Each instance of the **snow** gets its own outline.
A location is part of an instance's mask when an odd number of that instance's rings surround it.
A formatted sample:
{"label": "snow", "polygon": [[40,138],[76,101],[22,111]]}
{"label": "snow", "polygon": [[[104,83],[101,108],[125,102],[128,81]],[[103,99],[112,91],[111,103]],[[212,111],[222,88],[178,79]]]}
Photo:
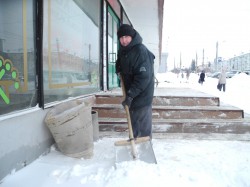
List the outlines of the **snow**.
{"label": "snow", "polygon": [[[0,185],[2,187],[50,187],[54,186],[67,187],[71,186],[102,187],[150,187],[154,186],[161,187],[170,186],[201,187],[250,187],[250,141],[237,141],[232,138],[218,140],[214,139],[199,138],[187,139],[179,137],[165,138],[153,138],[152,143],[157,160],[157,164],[149,164],[139,160],[119,163],[115,165],[115,149],[114,142],[122,139],[125,137],[106,137],[94,142],[94,156],[90,159],[77,159],[65,156],[56,149],[54,145],[50,148],[50,153],[41,156],[35,161],[19,171],[14,171],[9,176],[5,177]],[[250,113],[250,102],[247,96],[250,92],[250,77],[244,74],[240,74],[230,79],[227,79],[226,92],[219,92],[216,88],[218,80],[213,78],[205,78],[205,83],[202,85],[198,84],[198,75],[191,74],[189,80],[183,79],[171,73],[157,74],[160,87],[188,87],[220,97],[221,101],[235,106],[244,109],[245,112]]]}

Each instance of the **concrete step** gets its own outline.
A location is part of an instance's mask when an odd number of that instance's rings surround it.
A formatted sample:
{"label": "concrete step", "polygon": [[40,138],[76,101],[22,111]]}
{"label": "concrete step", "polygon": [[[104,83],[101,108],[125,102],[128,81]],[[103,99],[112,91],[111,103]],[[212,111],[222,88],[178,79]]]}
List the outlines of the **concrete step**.
{"label": "concrete step", "polygon": [[[239,119],[244,118],[244,114],[243,110],[235,107],[229,106],[153,106],[152,109],[152,114],[154,119]],[[92,109],[97,111],[100,118],[126,118],[125,110],[124,109],[121,104],[95,104],[92,108]]]}
{"label": "concrete step", "polygon": [[[221,119],[191,119],[193,120],[187,119],[153,119],[153,133],[228,133],[239,134],[250,133],[250,118],[244,119],[227,119],[229,120]],[[99,128],[101,132],[107,131],[114,132],[127,132],[128,128],[127,127],[127,118],[99,118]]]}
{"label": "concrete step", "polygon": [[[220,104],[219,98],[218,97],[206,96],[198,96],[194,97],[192,96],[154,96],[153,101],[153,105],[156,106],[219,106]],[[96,95],[96,104],[121,104],[121,103],[123,100],[123,96],[121,95],[117,95],[111,94],[113,95],[107,95],[101,94],[103,95]]]}
{"label": "concrete step", "polygon": [[[169,136],[171,134],[181,134],[186,137],[189,134],[196,134],[200,139],[202,135],[215,134],[245,135],[249,137],[250,131],[250,118],[248,114],[244,114],[244,111],[240,109],[220,102],[219,98],[199,91],[186,88],[155,88],[152,113],[153,119],[153,133],[159,137]],[[123,98],[121,93],[121,89],[116,89],[108,92],[99,93],[96,96],[96,103],[93,107],[93,110],[98,110],[100,133],[104,136],[108,136],[111,134],[128,135],[127,128],[127,121],[125,111],[121,104]]]}
{"label": "concrete step", "polygon": [[[165,139],[174,140],[184,140],[182,141],[191,140],[196,140],[198,141],[203,140],[207,140],[226,141],[233,141],[231,140],[238,141],[250,141],[250,138],[249,133],[240,134],[228,133],[184,133],[181,132],[177,133],[153,133],[153,142],[155,138],[156,139],[162,139],[167,140]],[[102,131],[99,133],[99,137],[101,138],[108,137],[115,138],[128,139],[128,132],[124,131],[125,132],[106,131]]]}
{"label": "concrete step", "polygon": [[181,96],[183,97],[177,96],[155,96],[153,100],[153,105],[156,106],[219,106],[220,104],[219,98],[217,97],[197,97]]}

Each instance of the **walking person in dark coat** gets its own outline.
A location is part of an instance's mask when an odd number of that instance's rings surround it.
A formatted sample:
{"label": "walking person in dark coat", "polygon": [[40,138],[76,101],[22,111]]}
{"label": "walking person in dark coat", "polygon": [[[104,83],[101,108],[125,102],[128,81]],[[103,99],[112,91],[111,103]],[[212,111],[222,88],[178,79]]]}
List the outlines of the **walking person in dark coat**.
{"label": "walking person in dark coat", "polygon": [[120,74],[123,77],[126,94],[126,98],[122,103],[123,106],[127,105],[129,108],[134,138],[148,136],[152,137],[152,104],[154,89],[154,60],[155,56],[142,44],[142,39],[139,33],[131,26],[127,24],[122,24],[117,33],[120,43],[120,48],[118,52],[118,58],[116,62],[116,72]]}
{"label": "walking person in dark coat", "polygon": [[199,82],[202,86],[203,84],[203,83],[205,80],[205,74],[204,70],[200,73]]}

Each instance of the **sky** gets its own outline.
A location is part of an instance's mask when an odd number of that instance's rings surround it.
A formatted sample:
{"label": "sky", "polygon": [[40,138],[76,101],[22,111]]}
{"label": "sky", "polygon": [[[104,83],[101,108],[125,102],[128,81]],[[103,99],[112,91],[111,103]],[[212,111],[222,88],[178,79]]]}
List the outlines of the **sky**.
{"label": "sky", "polygon": [[[200,135],[199,138],[185,138],[180,135],[169,135],[162,139],[154,138],[154,133],[152,141],[155,155],[157,160],[157,164],[151,164],[143,162],[139,160],[135,161],[122,162],[115,165],[115,151],[114,142],[120,140],[125,140],[121,137],[109,137],[101,138],[94,143],[94,156],[90,159],[77,159],[65,156],[55,148],[55,145],[51,146],[49,153],[41,156],[36,160],[24,168],[18,171],[13,170],[11,174],[4,178],[0,183],[0,187],[52,187],[56,186],[61,187],[76,187],[80,186],[89,187],[150,187],[154,186],[161,187],[169,186],[174,187],[180,186],[189,187],[250,187],[250,147],[249,136],[247,141],[236,141],[233,137],[226,134],[221,134],[215,138],[210,139],[204,135]],[[220,97],[220,101],[243,109],[250,115],[250,102],[248,95],[250,92],[250,77],[243,73],[236,75],[231,79],[227,79],[226,88],[226,92],[221,92],[216,89],[218,79],[206,77],[203,85],[198,84],[198,75],[192,73],[188,81],[186,79],[171,73],[156,74],[160,82],[159,87],[177,87],[190,88]]]}
{"label": "sky", "polygon": [[178,66],[179,64],[181,55],[182,64],[186,67],[190,66],[192,59],[196,59],[196,53],[198,60],[198,65],[202,63],[203,55],[203,49],[204,51],[204,62],[208,61],[213,62],[216,55],[216,42],[218,42],[218,56],[227,59],[236,55],[250,52],[250,0],[191,0],[187,1],[183,0],[169,0],[164,2],[163,40],[163,52],[169,52],[168,65],[171,70],[174,66],[174,60]]}

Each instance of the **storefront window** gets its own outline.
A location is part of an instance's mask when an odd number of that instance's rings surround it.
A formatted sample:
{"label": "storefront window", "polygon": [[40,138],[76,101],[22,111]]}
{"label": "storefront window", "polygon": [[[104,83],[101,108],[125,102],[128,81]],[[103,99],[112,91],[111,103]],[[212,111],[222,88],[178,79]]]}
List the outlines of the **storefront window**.
{"label": "storefront window", "polygon": [[100,4],[99,0],[86,1],[80,0],[44,0],[44,18],[43,55],[44,89],[44,99],[45,103],[63,100],[72,97],[78,96],[95,92],[99,90],[99,68],[100,60],[99,43],[100,39],[99,36]]}
{"label": "storefront window", "polygon": [[36,85],[36,72],[34,42],[34,7],[33,0],[1,0],[0,3],[0,74],[0,115],[36,106],[37,102]]}

